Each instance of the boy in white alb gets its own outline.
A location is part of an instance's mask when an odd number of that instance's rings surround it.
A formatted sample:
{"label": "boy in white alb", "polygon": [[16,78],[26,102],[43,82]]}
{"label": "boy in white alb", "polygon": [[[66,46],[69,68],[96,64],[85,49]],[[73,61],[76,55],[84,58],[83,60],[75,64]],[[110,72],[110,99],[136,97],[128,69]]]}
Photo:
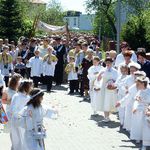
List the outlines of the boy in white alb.
{"label": "boy in white alb", "polygon": [[89,81],[90,93],[91,105],[94,112],[94,115],[96,115],[98,110],[99,112],[100,110],[100,102],[101,96],[100,98],[101,93],[100,88],[100,80],[99,82],[97,78],[100,71],[101,73],[104,68],[100,65],[100,60],[98,56],[95,56],[93,59],[93,66],[91,66],[88,70],[88,77]]}
{"label": "boy in white alb", "polygon": [[75,90],[78,91],[78,78],[75,66],[75,59],[72,55],[70,58],[69,56],[69,64],[66,66],[65,71],[68,75],[69,86],[70,90],[69,94],[73,94]]}
{"label": "boy in white alb", "polygon": [[45,80],[44,82],[46,83],[47,87],[47,92],[50,92],[52,87],[53,77],[54,77],[55,67],[57,63],[57,59],[58,60],[56,56],[52,54],[53,50],[54,50],[53,47],[49,46],[48,51],[47,49],[48,53],[48,54],[45,55],[43,59],[43,75]]}
{"label": "boy in white alb", "polygon": [[31,76],[33,80],[34,86],[34,87],[38,87],[38,83],[42,73],[43,73],[43,61],[41,57],[39,57],[40,52],[39,51],[37,48],[34,53],[35,55],[35,56],[30,58],[29,63],[30,68],[31,66]]}

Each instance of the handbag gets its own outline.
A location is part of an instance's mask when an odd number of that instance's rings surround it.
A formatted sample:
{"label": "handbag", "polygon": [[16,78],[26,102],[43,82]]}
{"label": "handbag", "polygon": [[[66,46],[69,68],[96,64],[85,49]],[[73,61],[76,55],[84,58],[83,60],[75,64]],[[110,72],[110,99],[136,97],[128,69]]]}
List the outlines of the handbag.
{"label": "handbag", "polygon": [[34,117],[32,117],[32,121],[33,127],[32,134],[35,140],[42,140],[46,138],[46,131],[45,127],[41,124],[36,124],[34,120]]}
{"label": "handbag", "polygon": [[46,138],[46,130],[43,125],[41,126],[42,125],[38,125],[36,128],[38,129],[33,129],[32,132],[32,134],[35,140],[41,140]]}

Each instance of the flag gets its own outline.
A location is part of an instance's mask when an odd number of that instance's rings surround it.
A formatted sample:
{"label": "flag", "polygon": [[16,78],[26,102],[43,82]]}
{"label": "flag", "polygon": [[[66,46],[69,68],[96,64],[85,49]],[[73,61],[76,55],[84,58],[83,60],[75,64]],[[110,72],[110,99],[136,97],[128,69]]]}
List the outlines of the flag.
{"label": "flag", "polygon": [[50,25],[41,21],[40,20],[37,24],[37,28],[46,32],[58,33],[62,32],[66,32],[66,26],[58,26]]}

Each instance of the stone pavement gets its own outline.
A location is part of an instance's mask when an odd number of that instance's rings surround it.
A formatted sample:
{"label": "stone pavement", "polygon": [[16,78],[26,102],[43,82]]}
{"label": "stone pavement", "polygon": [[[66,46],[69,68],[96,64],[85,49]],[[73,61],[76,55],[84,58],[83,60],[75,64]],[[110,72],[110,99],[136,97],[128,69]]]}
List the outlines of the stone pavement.
{"label": "stone pavement", "polygon": [[[92,110],[89,103],[82,101],[82,98],[77,96],[71,96],[67,95],[67,85],[58,88],[54,87],[53,93],[46,93],[45,96],[44,103],[48,106],[53,105],[58,108],[59,112],[59,118],[56,120],[55,118],[50,120],[51,119],[45,119],[45,126],[47,129],[47,139],[45,140],[46,150],[130,150],[132,149],[137,150],[140,148],[133,143],[129,140],[128,135],[124,133],[120,133],[119,128],[119,122],[116,115],[111,115],[112,122],[108,123],[103,123],[102,118],[103,120],[102,113],[97,117],[91,117]],[[10,150],[10,145],[9,134],[4,133],[0,133],[0,150]]]}

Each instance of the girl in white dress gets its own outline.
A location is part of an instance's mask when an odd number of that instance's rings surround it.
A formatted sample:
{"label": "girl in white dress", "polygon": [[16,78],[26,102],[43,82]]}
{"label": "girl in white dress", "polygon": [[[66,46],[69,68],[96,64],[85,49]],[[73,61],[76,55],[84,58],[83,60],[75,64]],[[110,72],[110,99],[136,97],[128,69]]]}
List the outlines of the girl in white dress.
{"label": "girl in white dress", "polygon": [[149,135],[150,131],[150,105],[149,105],[145,112],[143,126],[142,137],[143,145],[142,150],[146,150],[146,147],[150,146],[150,133]]}
{"label": "girl in white dress", "polygon": [[[119,101],[117,102],[116,107],[122,106],[120,107],[125,107],[125,114],[123,124],[123,128],[127,130],[128,131],[130,131],[131,128],[132,110],[135,99],[136,93],[137,93],[139,89],[138,88],[139,85],[138,82],[135,82],[128,90],[127,94]],[[135,80],[137,77],[144,76],[145,78],[146,74],[142,71],[136,71],[138,72],[134,72]]]}
{"label": "girl in white dress", "polygon": [[101,73],[98,77],[99,81],[101,78],[101,90],[102,96],[101,100],[103,105],[102,108],[102,109],[104,112],[105,120],[103,121],[108,122],[110,121],[109,116],[111,111],[112,112],[116,111],[115,106],[115,105],[117,101],[117,92],[116,88],[115,83],[118,77],[118,73],[117,70],[112,67],[113,60],[109,57],[107,59],[106,57],[105,64],[106,62],[106,67],[103,74],[101,76]]}
{"label": "girl in white dress", "polygon": [[[128,74],[128,66],[124,64],[123,63],[120,67],[121,74],[117,79],[116,83],[115,83],[117,87],[118,93],[118,98],[119,102],[124,96],[125,98],[126,93],[125,82],[125,80]],[[119,114],[119,119],[121,124],[121,128],[123,126],[125,113],[125,107],[120,107],[118,108]]]}
{"label": "girl in white dress", "polygon": [[144,77],[139,77],[140,78],[137,78],[138,83],[139,81],[139,89],[140,89],[135,98],[135,100],[133,108],[132,120],[131,125],[131,129],[130,136],[131,140],[136,140],[137,144],[138,143],[142,140],[143,121],[144,117],[144,113],[146,108],[150,103],[150,89],[148,88],[147,87],[149,82],[148,78]]}
{"label": "girl in white dress", "polygon": [[[6,103],[6,111],[8,119],[10,120],[11,115],[10,114],[10,106],[13,95],[16,94],[19,86],[19,82],[21,77],[19,74],[14,74],[10,80],[8,86],[9,87],[5,89],[2,96],[2,100],[5,105]],[[5,128],[5,130],[7,133],[10,129],[10,122],[8,123],[4,126]]]}
{"label": "girl in white dress", "polygon": [[27,80],[25,80],[21,82],[18,89],[18,93],[15,94],[12,99],[10,107],[11,119],[11,129],[10,133],[12,138],[12,149],[15,150],[26,150],[21,146],[23,146],[24,130],[23,130],[19,127],[18,126],[16,121],[18,116],[18,114],[24,107],[30,99],[29,94],[29,93],[31,90],[32,86],[32,82]]}
{"label": "girl in white dress", "polygon": [[100,110],[101,104],[101,100],[100,81],[99,82],[97,78],[100,71],[102,74],[102,70],[104,70],[104,69],[100,64],[100,60],[98,56],[95,56],[93,59],[93,66],[90,67],[88,71],[88,75],[89,83],[90,91],[89,89],[90,93],[91,105],[94,112],[94,115],[96,115],[98,110],[99,112],[101,109]]}
{"label": "girl in white dress", "polygon": [[[27,104],[24,109],[20,112],[20,116],[18,117],[18,121],[21,127],[25,129],[24,137],[26,137],[23,140],[23,150],[45,150],[44,139],[46,137],[46,133],[44,128],[43,125],[43,121],[44,117],[46,117],[51,118],[53,114],[57,114],[57,111],[51,108],[47,108],[45,107],[41,104],[43,100],[44,93],[38,89],[33,89],[30,93],[31,99]],[[39,135],[41,136],[36,136]]]}

